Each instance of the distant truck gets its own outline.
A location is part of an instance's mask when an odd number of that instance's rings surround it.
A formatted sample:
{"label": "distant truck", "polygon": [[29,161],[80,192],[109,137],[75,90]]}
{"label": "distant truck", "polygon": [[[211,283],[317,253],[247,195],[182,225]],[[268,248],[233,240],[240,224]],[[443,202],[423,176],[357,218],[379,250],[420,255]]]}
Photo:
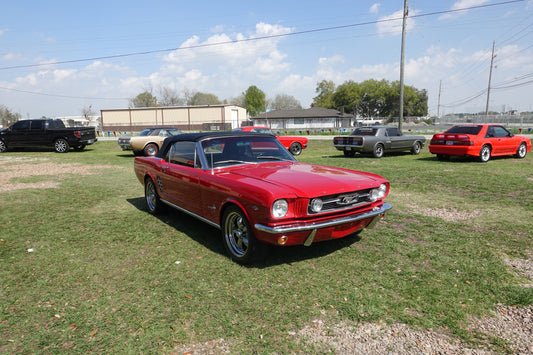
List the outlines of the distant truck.
{"label": "distant truck", "polygon": [[58,119],[29,119],[18,121],[9,127],[5,129],[0,130],[0,153],[5,152],[9,149],[19,147],[32,147],[49,146],[53,147],[56,152],[61,153],[69,152],[70,146],[77,150],[83,150],[87,145],[91,145],[97,141],[94,127],[78,127],[66,128],[62,120]]}
{"label": "distant truck", "polygon": [[340,136],[334,137],[333,144],[336,149],[342,151],[346,157],[350,157],[354,156],[356,152],[365,153],[370,153],[376,158],[381,158],[385,153],[410,150],[412,154],[419,154],[424,145],[426,140],[424,136],[408,135],[404,135],[397,127],[380,126],[358,127],[348,136]]}

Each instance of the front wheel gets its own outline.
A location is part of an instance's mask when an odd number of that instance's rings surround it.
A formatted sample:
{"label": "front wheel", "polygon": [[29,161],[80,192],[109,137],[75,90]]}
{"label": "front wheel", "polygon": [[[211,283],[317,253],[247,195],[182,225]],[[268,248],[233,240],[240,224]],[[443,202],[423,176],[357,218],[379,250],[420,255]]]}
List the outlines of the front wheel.
{"label": "front wheel", "polygon": [[[515,157],[520,159],[525,158],[526,154],[527,154],[527,150],[526,143],[521,143],[517,150]],[[0,150],[1,152],[1,147]]]}
{"label": "front wheel", "polygon": [[290,153],[294,156],[297,156],[301,154],[302,150],[302,146],[300,143],[296,142],[295,142],[293,143],[292,143],[289,149]]}
{"label": "front wheel", "polygon": [[480,162],[487,162],[490,160],[491,154],[491,150],[490,146],[486,145],[484,145],[481,149],[479,159]]}
{"label": "front wheel", "polygon": [[54,143],[54,148],[55,152],[60,153],[64,153],[68,152],[70,147],[68,141],[62,138],[58,138]]}
{"label": "front wheel", "polygon": [[382,144],[377,144],[374,148],[373,152],[373,156],[376,158],[381,158],[384,154],[384,148]]}
{"label": "front wheel", "polygon": [[251,226],[243,211],[239,208],[235,206],[229,206],[224,212],[222,220],[222,234],[224,246],[231,259],[241,264],[247,264],[260,259],[264,256],[264,251],[266,250],[266,246],[257,241],[255,237]]}
{"label": "front wheel", "polygon": [[0,140],[0,153],[6,152],[7,150],[7,146],[5,142],[1,139]]}

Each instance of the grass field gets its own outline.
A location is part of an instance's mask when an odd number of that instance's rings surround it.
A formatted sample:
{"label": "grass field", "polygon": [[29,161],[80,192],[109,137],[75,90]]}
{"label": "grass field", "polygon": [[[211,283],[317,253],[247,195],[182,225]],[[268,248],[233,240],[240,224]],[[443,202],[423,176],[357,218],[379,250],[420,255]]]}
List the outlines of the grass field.
{"label": "grass field", "polygon": [[303,247],[275,249],[264,263],[246,268],[230,261],[225,253],[217,230],[174,210],[155,218],[144,210],[143,190],[133,173],[133,154],[123,153],[113,141],[98,142],[84,151],[58,155],[50,150],[8,152],[0,155],[0,353],[173,353],[182,345],[224,339],[234,352],[255,353],[313,352],[317,349],[292,335],[315,319],[328,319],[353,324],[363,321],[382,323],[402,322],[413,327],[440,329],[473,346],[481,343],[501,352],[508,351],[505,342],[466,330],[471,317],[490,314],[497,303],[520,306],[533,304],[533,288],[519,286],[525,280],[506,263],[506,259],[529,259],[533,252],[533,153],[524,159],[496,158],[485,164],[462,158],[440,163],[425,148],[420,155],[396,154],[377,159],[361,156],[346,158],[332,147],[330,140],[313,140],[298,160],[380,174],[391,182],[391,192],[387,200],[394,208],[374,229],[340,240]]}

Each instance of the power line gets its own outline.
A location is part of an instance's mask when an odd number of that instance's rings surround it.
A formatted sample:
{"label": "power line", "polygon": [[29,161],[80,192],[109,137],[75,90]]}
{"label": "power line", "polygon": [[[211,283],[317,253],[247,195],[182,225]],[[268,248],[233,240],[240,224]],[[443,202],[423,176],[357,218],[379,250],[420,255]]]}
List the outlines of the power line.
{"label": "power line", "polygon": [[[282,34],[263,36],[258,37],[212,43],[201,44],[184,47],[179,47],[155,50],[137,52],[121,54],[69,60],[44,63],[0,67],[0,70],[6,70],[28,68],[84,62],[108,59],[113,59],[136,56],[161,53],[202,48],[216,46],[263,40],[321,32],[364,26],[401,20],[403,18],[400,17],[396,18],[392,18],[337,26],[313,29]],[[414,18],[433,16],[459,12],[476,9],[485,8],[521,2],[526,0],[510,0],[510,1],[481,5],[449,10],[439,11],[423,14],[416,14],[409,17]]]}

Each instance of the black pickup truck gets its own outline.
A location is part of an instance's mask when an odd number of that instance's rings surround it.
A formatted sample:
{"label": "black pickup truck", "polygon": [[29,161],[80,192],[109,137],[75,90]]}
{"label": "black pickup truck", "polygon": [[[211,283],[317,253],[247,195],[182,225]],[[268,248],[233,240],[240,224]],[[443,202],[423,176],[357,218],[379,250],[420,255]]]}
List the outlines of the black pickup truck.
{"label": "black pickup truck", "polygon": [[27,147],[52,146],[56,152],[61,153],[69,152],[70,146],[77,150],[81,150],[97,141],[94,127],[76,127],[66,128],[63,122],[59,119],[30,119],[28,120],[22,120],[18,121],[9,127],[0,131],[0,153],[16,147]]}

